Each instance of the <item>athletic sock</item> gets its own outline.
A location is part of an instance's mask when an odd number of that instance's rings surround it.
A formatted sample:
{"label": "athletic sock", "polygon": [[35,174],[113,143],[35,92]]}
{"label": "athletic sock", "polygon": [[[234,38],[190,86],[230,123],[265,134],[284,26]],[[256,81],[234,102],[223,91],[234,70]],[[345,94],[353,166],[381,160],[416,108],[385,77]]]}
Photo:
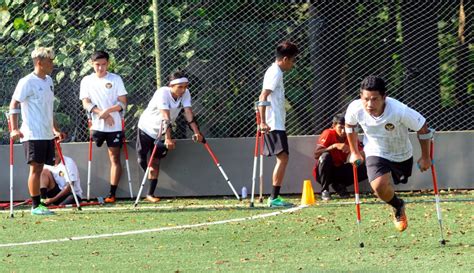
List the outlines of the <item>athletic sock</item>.
{"label": "athletic sock", "polygon": [[47,199],[47,188],[40,188],[40,195],[41,199]]}
{"label": "athletic sock", "polygon": [[386,202],[391,205],[393,207],[398,210],[402,207],[404,202],[403,201],[403,200],[398,198],[395,193],[393,197],[390,201]]}
{"label": "athletic sock", "polygon": [[110,193],[109,191],[110,196],[115,196],[116,192],[118,186],[116,185],[111,185],[110,188]]}
{"label": "athletic sock", "polygon": [[280,190],[281,186],[273,186],[271,195],[271,199],[274,199],[278,197],[280,193]]}
{"label": "athletic sock", "polygon": [[157,178],[153,179],[149,179],[149,178],[147,179],[149,183],[148,195],[150,196],[154,196],[154,192],[156,188],[158,181],[158,179]]}
{"label": "athletic sock", "polygon": [[36,196],[31,196],[32,201],[32,205],[33,209],[39,206],[41,202],[41,200],[40,195]]}

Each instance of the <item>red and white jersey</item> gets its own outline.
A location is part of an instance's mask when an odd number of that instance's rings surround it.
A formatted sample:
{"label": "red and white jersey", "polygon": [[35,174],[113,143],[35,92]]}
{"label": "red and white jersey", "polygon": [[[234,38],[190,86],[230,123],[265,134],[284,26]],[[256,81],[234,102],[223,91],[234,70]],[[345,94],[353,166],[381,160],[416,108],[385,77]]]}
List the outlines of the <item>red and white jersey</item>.
{"label": "red and white jersey", "polygon": [[[160,110],[169,110],[171,122],[175,121],[182,108],[191,107],[191,97],[190,93],[187,88],[184,93],[180,98],[174,100],[170,87],[160,87],[154,94],[147,107],[142,114],[139,120],[138,124],[138,128],[154,139],[156,139],[159,132],[159,128],[161,124],[163,118]],[[163,130],[163,134],[165,133]]]}
{"label": "red and white jersey", "polygon": [[[97,105],[100,109],[104,110],[117,104],[119,95],[120,96],[126,95],[127,93],[122,80],[120,76],[116,74],[108,72],[106,76],[100,78],[94,73],[84,77],[81,82],[80,89],[80,99],[89,98],[93,104]],[[119,112],[114,112],[110,113],[114,120],[114,125],[110,126],[106,124],[104,119],[99,119],[98,115],[92,112],[92,125],[91,129],[104,132],[113,132],[122,131],[121,122],[121,117]]]}
{"label": "red and white jersey", "polygon": [[346,124],[356,126],[358,123],[364,131],[364,151],[367,156],[378,156],[396,162],[401,162],[406,160],[413,156],[413,149],[408,137],[408,129],[415,131],[420,130],[425,123],[426,119],[421,114],[395,99],[386,96],[385,103],[385,108],[383,113],[380,117],[375,117],[369,114],[364,108],[361,99],[355,100],[348,106],[345,117]]}
{"label": "red and white jersey", "polygon": [[45,80],[32,73],[19,80],[13,95],[13,99],[20,102],[22,122],[20,129],[24,137],[21,138],[21,142],[32,140],[49,140],[54,138],[53,128],[53,111],[54,93],[53,82],[50,76],[46,76]]}
{"label": "red and white jersey", "polygon": [[[334,144],[343,143],[349,146],[347,137],[346,136],[342,142],[338,140],[338,136],[336,130],[330,128],[323,131],[318,139],[317,144],[318,144],[326,148]],[[330,153],[333,160],[334,165],[336,166],[340,166],[344,164],[347,160],[350,153],[349,152],[345,153],[341,150],[337,149],[333,149],[328,152]],[[358,146],[360,151],[364,150],[360,142],[358,140]]]}

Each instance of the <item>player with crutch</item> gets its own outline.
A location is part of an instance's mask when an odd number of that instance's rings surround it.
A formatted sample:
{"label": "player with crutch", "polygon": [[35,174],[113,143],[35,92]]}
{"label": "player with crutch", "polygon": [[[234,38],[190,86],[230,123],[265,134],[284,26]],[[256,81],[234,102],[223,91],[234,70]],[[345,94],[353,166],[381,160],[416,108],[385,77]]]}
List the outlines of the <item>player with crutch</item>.
{"label": "player with crutch", "polygon": [[417,132],[422,154],[417,162],[422,172],[428,170],[431,166],[430,151],[430,140],[433,134],[427,127],[426,119],[419,113],[402,103],[386,95],[387,90],[385,82],[382,78],[375,76],[367,76],[360,85],[360,98],[349,104],[345,117],[345,130],[348,137],[351,154],[349,159],[352,164],[365,161],[357,146],[358,136],[355,128],[358,123],[364,131],[364,148],[367,171],[370,184],[377,197],[393,207],[393,221],[397,230],[401,232],[407,229],[408,222],[405,210],[405,202],[397,196],[390,181],[390,176],[395,184],[407,183],[412,171],[413,163],[413,149],[408,137],[408,128]]}
{"label": "player with crutch", "polygon": [[116,199],[116,194],[122,173],[121,156],[120,150],[123,143],[123,135],[120,112],[125,111],[127,106],[127,92],[121,77],[117,74],[109,72],[108,68],[110,64],[109,59],[109,54],[104,51],[97,51],[92,54],[90,59],[94,72],[86,76],[81,80],[79,97],[85,110],[91,114],[92,120],[91,130],[93,139],[99,148],[106,142],[108,155],[110,163],[110,188],[109,193],[105,199],[105,203],[115,203]]}
{"label": "player with crutch", "polygon": [[284,41],[277,45],[275,52],[276,57],[274,62],[266,71],[264,76],[262,90],[259,96],[258,109],[261,117],[260,128],[261,133],[264,134],[265,146],[264,154],[267,156],[276,156],[276,161],[272,178],[272,190],[271,195],[267,202],[268,207],[284,207],[293,206],[293,204],[283,199],[280,195],[281,188],[289,160],[289,147],[285,123],[286,119],[285,98],[285,90],[283,82],[283,73],[292,69],[296,61],[299,50],[295,44],[289,41]]}
{"label": "player with crutch", "polygon": [[[53,117],[53,111],[54,91],[52,78],[49,76],[53,70],[54,51],[50,48],[40,47],[34,50],[31,54],[34,66],[34,71],[20,80],[17,85],[12,98],[9,109],[11,129],[10,136],[12,140],[20,139],[25,149],[25,153],[29,169],[28,185],[29,191],[32,201],[31,215],[49,215],[54,213],[41,203],[40,192],[40,179],[44,164],[52,164],[54,158],[55,140],[55,136],[59,137],[61,141],[65,137],[57,127]],[[20,130],[18,127],[18,114],[20,114],[20,105],[21,109],[22,124]]]}
{"label": "player with crutch", "polygon": [[[188,87],[188,80],[183,72],[179,71],[171,74],[169,80],[169,85],[161,87],[155,92],[147,107],[141,115],[138,123],[137,138],[137,159],[139,164],[145,172],[148,172],[144,179],[148,179],[149,187],[146,200],[153,203],[159,202],[160,198],[153,196],[158,182],[159,170],[159,166],[161,159],[165,157],[168,151],[174,150],[176,145],[172,137],[172,132],[171,123],[175,121],[182,108],[184,108],[184,115],[193,133],[193,140],[203,143],[204,139],[195,121],[191,106],[191,96]],[[148,162],[149,153],[153,150],[157,150]],[[164,141],[160,140],[164,134]],[[138,195],[136,203],[138,202],[140,195]],[[142,185],[139,192],[141,195]]]}
{"label": "player with crutch", "polygon": [[[58,153],[62,166],[60,166],[61,170],[64,170],[64,177],[69,187],[75,203],[78,210],[82,210],[79,199],[77,195],[76,191],[81,192],[80,185],[79,175],[77,169],[77,167],[70,157],[67,162],[63,156],[63,152],[61,148],[61,144],[59,144],[59,140],[55,140],[54,142],[56,146],[56,150]],[[45,178],[43,183],[46,185],[49,184],[45,181],[51,178],[54,180],[56,185],[61,182],[57,176],[55,180],[53,173],[50,178],[45,172],[44,174],[46,168],[51,173],[53,169],[56,164],[52,165],[43,169],[43,173],[42,179]],[[43,194],[46,198],[48,189],[45,186]],[[74,171],[73,176],[78,178],[72,180],[71,171]],[[67,196],[60,201],[68,202]],[[76,171],[68,169],[74,166]],[[40,187],[40,191],[42,190]]]}

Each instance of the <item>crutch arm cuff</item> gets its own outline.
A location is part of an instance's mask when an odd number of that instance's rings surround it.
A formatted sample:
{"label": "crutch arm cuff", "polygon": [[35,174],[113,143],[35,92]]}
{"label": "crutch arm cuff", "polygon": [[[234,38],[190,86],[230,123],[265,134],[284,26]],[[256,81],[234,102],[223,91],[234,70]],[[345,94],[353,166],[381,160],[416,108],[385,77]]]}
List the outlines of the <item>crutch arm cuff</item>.
{"label": "crutch arm cuff", "polygon": [[271,103],[268,101],[258,101],[257,103],[256,101],[256,105],[257,107],[264,106],[271,106]]}
{"label": "crutch arm cuff", "polygon": [[19,108],[15,108],[13,109],[8,109],[10,110],[6,113],[8,117],[9,116],[15,114],[19,114],[21,113],[21,109]]}
{"label": "crutch arm cuff", "polygon": [[120,111],[122,111],[122,115],[125,115],[127,108],[126,104],[120,101],[119,101],[115,104],[119,106],[120,106],[122,110]]}
{"label": "crutch arm cuff", "polygon": [[91,103],[84,109],[88,112],[86,113],[92,113],[93,110],[96,106],[97,108],[97,105],[92,103]]}
{"label": "crutch arm cuff", "polygon": [[428,128],[429,132],[424,134],[417,134],[418,138],[418,139],[423,140],[428,140],[433,139],[435,131],[433,128]]}

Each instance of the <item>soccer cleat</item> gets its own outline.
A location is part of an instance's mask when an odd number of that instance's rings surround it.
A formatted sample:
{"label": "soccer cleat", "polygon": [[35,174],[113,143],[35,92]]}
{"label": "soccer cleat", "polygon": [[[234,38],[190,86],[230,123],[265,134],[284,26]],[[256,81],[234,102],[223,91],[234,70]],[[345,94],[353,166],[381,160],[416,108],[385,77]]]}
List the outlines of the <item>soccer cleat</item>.
{"label": "soccer cleat", "polygon": [[401,208],[397,210],[398,209],[393,208],[393,214],[394,220],[393,220],[395,227],[398,231],[402,232],[407,229],[408,225],[408,222],[407,217],[405,211],[405,204],[402,200],[403,203]]}
{"label": "soccer cleat", "polygon": [[31,215],[54,215],[54,212],[49,210],[47,207],[42,204],[41,203],[38,207],[34,208],[31,209]]}
{"label": "soccer cleat", "polygon": [[145,199],[150,202],[153,203],[158,203],[160,200],[160,198],[150,195],[147,195]]}
{"label": "soccer cleat", "polygon": [[116,201],[116,200],[115,196],[111,195],[110,195],[108,196],[104,199],[105,204],[106,203],[115,203]]}
{"label": "soccer cleat", "polygon": [[295,206],[291,203],[286,201],[280,196],[274,199],[270,198],[269,198],[267,202],[268,207],[290,207]]}
{"label": "soccer cleat", "polygon": [[329,191],[325,190],[323,192],[322,190],[321,197],[322,195],[322,200],[327,201],[331,200],[331,195]]}

